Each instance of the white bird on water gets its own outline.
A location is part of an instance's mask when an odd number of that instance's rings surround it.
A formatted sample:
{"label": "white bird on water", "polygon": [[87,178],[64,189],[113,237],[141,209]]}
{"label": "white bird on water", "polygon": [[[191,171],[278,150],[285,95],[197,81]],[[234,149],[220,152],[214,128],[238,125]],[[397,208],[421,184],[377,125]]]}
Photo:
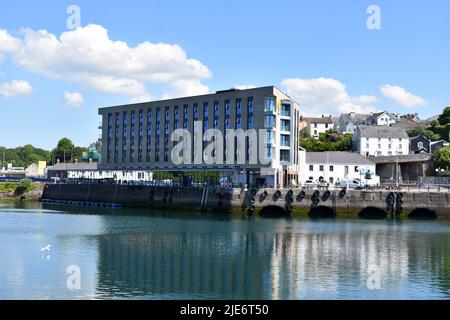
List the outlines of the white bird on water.
{"label": "white bird on water", "polygon": [[46,247],[42,248],[41,247],[41,252],[47,251],[48,253],[51,249],[52,245],[47,245]]}

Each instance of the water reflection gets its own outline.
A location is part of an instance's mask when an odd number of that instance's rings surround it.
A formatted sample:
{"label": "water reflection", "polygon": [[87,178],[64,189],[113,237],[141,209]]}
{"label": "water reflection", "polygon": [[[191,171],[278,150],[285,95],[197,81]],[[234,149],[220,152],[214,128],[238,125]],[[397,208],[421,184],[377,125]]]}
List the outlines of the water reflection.
{"label": "water reflection", "polygon": [[[16,243],[14,251],[7,254],[10,259],[0,261],[0,297],[5,298],[48,298],[81,298],[212,299],[436,299],[450,298],[450,221],[387,221],[334,220],[328,221],[255,219],[202,217],[195,215],[161,213],[140,211],[116,210],[113,215],[69,215],[60,213],[62,208],[40,208],[0,209],[0,240],[7,240],[8,244]],[[28,247],[37,237],[45,238],[41,242],[53,241],[58,244],[51,261],[53,277],[48,266],[29,258]],[[69,263],[81,265],[85,285],[82,292],[68,292],[63,286],[66,275],[62,272]],[[380,290],[371,290],[366,286],[371,268],[379,270]],[[35,215],[25,215],[26,212],[40,212],[38,225]],[[87,209],[69,208],[72,213]],[[37,285],[45,289],[45,294],[36,289]]]}

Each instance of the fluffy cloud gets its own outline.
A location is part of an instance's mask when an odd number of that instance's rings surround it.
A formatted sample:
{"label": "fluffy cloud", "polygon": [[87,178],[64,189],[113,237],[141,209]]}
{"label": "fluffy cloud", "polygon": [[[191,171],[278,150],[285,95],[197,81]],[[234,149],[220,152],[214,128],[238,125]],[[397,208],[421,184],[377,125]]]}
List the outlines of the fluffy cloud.
{"label": "fluffy cloud", "polygon": [[407,91],[403,88],[399,86],[395,86],[387,84],[380,86],[380,92],[387,98],[393,102],[401,106],[412,108],[420,106],[426,105],[426,100],[418,96],[416,96]]}
{"label": "fluffy cloud", "polygon": [[13,80],[13,81],[1,84],[0,87],[0,95],[2,95],[8,98],[13,97],[31,94],[33,90],[31,86],[27,81],[21,80]]}
{"label": "fluffy cloud", "polygon": [[211,73],[207,67],[197,60],[188,58],[186,52],[179,46],[175,44],[153,43],[145,42],[131,48],[126,42],[111,40],[107,31],[103,26],[91,24],[85,27],[63,33],[58,37],[45,30],[36,31],[29,29],[23,29],[21,38],[14,38],[3,29],[0,36],[9,39],[13,60],[19,65],[32,72],[49,77],[66,79],[79,84],[84,88],[107,93],[115,93],[134,97],[148,95],[146,85],[167,85],[170,95],[177,95],[207,93],[209,88],[200,82],[210,77]]}
{"label": "fluffy cloud", "polygon": [[20,46],[21,44],[20,40],[15,38],[12,36],[5,30],[0,29],[0,52],[9,52],[17,50]]}
{"label": "fluffy cloud", "polygon": [[65,92],[64,94],[65,106],[71,108],[75,108],[83,106],[84,103],[84,99],[82,95],[78,92]]}
{"label": "fluffy cloud", "polygon": [[365,113],[376,111],[373,105],[377,100],[377,97],[367,95],[357,96],[350,96],[345,85],[338,80],[327,78],[306,79],[296,78],[282,80],[282,86],[287,93],[295,100],[299,102],[301,106],[302,114],[309,116],[319,116],[323,114],[335,114],[352,112]]}

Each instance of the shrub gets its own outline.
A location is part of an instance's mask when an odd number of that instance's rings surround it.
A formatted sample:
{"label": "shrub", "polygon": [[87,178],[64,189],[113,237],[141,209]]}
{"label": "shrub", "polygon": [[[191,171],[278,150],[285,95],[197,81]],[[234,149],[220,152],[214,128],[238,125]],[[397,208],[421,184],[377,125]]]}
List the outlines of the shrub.
{"label": "shrub", "polygon": [[32,190],[33,188],[33,184],[32,180],[28,179],[23,179],[19,184],[15,190],[15,193],[18,195],[22,195]]}

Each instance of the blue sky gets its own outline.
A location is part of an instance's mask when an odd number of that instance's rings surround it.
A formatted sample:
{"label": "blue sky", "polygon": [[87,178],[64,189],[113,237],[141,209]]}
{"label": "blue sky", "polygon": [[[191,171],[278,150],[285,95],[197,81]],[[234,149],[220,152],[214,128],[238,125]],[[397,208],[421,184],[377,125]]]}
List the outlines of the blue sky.
{"label": "blue sky", "polygon": [[[35,2],[16,0],[3,5],[0,14],[0,146],[13,147],[30,143],[43,148],[52,148],[61,137],[67,136],[79,145],[88,145],[99,137],[97,109],[102,106],[115,105],[130,102],[211,92],[236,86],[276,85],[290,94],[299,102],[305,115],[347,112],[353,110],[359,112],[387,110],[404,114],[418,112],[423,119],[439,113],[443,107],[450,104],[450,2],[446,0],[420,1],[362,1],[234,1],[43,1]],[[81,27],[76,30],[68,30],[66,22],[69,16],[65,11],[73,3],[81,9]],[[370,15],[366,11],[370,5],[378,5],[381,13],[381,30],[368,30],[366,23]]]}

